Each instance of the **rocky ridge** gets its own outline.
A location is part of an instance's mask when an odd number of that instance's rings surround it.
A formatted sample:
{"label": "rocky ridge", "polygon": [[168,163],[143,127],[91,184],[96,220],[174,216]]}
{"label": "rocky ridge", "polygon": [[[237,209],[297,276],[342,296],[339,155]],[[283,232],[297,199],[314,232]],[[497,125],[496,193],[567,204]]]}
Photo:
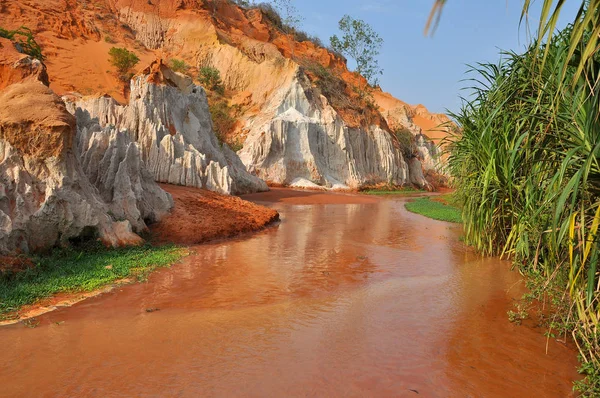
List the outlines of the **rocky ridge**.
{"label": "rocky ridge", "polygon": [[250,131],[243,148],[239,153],[242,160],[250,170],[271,183],[307,188],[357,189],[361,186],[383,182],[396,185],[413,183],[425,189],[428,185],[421,172],[411,174],[409,165],[403,157],[401,148],[391,135],[376,124],[366,128],[348,126],[332,106],[328,104],[327,98],[315,92],[307,78],[299,72],[297,79],[288,87],[283,88],[274,98],[270,112],[273,116],[261,124],[250,122]]}

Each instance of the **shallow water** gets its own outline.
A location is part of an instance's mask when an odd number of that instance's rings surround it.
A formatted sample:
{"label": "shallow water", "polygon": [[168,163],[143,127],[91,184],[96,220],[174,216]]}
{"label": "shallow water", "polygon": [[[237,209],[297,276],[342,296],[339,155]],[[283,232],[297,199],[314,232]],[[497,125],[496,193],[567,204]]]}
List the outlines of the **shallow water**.
{"label": "shallow water", "polygon": [[[224,396],[334,396],[379,397],[386,396],[459,397],[565,397],[571,395],[572,380],[577,378],[575,349],[553,340],[547,341],[542,330],[510,324],[506,313],[523,291],[523,283],[507,262],[479,257],[459,243],[460,227],[405,212],[403,199],[359,199],[355,197],[278,190],[250,197],[279,210],[283,222],[255,235],[196,247],[196,253],[172,268],[154,273],[147,283],[131,285],[38,318],[41,325],[32,329],[19,325],[0,328],[0,396]],[[161,310],[147,313],[148,307]]]}

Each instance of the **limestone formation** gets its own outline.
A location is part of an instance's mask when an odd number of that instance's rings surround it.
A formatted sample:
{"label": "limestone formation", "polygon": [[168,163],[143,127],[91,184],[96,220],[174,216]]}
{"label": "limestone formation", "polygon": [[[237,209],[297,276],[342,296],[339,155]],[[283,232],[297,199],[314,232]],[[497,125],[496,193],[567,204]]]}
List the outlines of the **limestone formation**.
{"label": "limestone formation", "polygon": [[138,144],[132,142],[128,135],[111,127],[101,128],[95,119],[91,119],[86,112],[79,110],[75,114],[77,119],[78,131],[76,138],[76,149],[79,155],[82,167],[90,181],[97,189],[104,202],[108,204],[112,216],[117,219],[125,219],[131,222],[134,230],[139,231],[145,231],[149,223],[153,223],[158,221],[172,209],[173,203],[171,196],[157,185],[141,159],[141,153]]}
{"label": "limestone formation", "polygon": [[156,222],[174,206],[171,197],[156,184],[141,160],[139,147],[124,134],[112,129],[103,130],[87,115],[80,113],[77,118],[81,129],[76,130],[76,119],[67,109],[63,101],[47,86],[48,78],[45,67],[41,62],[19,53],[9,41],[0,38],[0,179],[0,254],[28,253],[66,244],[75,239],[99,238],[108,246],[118,246],[141,243],[142,239],[136,234],[147,229],[146,222]]}
{"label": "limestone formation", "polygon": [[156,181],[161,182],[207,189],[228,194],[238,194],[269,190],[264,181],[248,173],[236,154],[217,140],[212,128],[212,121],[204,88],[194,85],[189,77],[174,72],[157,60],[153,65],[132,79],[130,101],[128,106],[121,106],[110,97],[105,97],[77,100],[73,106],[86,113],[103,127],[113,127],[119,131],[124,131],[139,145],[141,156],[148,169]]}
{"label": "limestone formation", "polygon": [[421,172],[412,176],[398,143],[391,134],[376,126],[365,129],[348,127],[334,109],[328,104],[327,99],[313,91],[305,76],[299,71],[297,78],[290,86],[282,88],[273,98],[270,111],[271,117],[261,123],[254,121],[249,122],[250,133],[243,148],[239,153],[240,157],[249,170],[269,182],[286,185],[310,187],[319,186],[335,189],[357,188],[366,184],[386,183],[401,185],[412,183],[424,188],[428,185]]}
{"label": "limestone formation", "polygon": [[66,243],[71,239],[98,236],[108,245],[136,244],[141,242],[141,238],[132,232],[131,224],[125,220],[117,222],[109,216],[108,209],[86,177],[71,146],[75,127],[75,120],[67,111],[59,98],[47,87],[34,79],[8,86],[0,92],[0,151],[0,253],[28,252],[47,248]]}

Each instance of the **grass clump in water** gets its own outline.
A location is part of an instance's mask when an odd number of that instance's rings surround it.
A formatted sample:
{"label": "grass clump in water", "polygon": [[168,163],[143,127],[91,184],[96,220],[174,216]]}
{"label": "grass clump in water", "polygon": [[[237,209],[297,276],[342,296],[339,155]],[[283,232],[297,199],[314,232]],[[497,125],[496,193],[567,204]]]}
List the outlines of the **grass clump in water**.
{"label": "grass clump in water", "polygon": [[360,193],[371,195],[401,195],[419,193],[425,192],[425,191],[411,187],[401,187],[403,188],[391,187],[386,186],[382,188],[370,188],[363,191]]}
{"label": "grass clump in water", "polygon": [[47,298],[55,294],[69,292],[89,292],[116,281],[128,278],[136,278],[143,280],[153,269],[170,265],[186,255],[185,249],[171,246],[154,247],[150,245],[119,249],[107,249],[99,245],[82,249],[64,249],[42,257],[31,258],[35,266],[24,271],[13,273],[0,273],[0,319],[5,319],[25,305],[32,304],[41,299]]}
{"label": "grass clump in water", "polygon": [[460,209],[454,205],[449,203],[443,203],[442,201],[434,200],[428,197],[424,198],[420,198],[406,204],[405,206],[408,211],[428,217],[437,220],[455,223],[462,223],[462,218]]}

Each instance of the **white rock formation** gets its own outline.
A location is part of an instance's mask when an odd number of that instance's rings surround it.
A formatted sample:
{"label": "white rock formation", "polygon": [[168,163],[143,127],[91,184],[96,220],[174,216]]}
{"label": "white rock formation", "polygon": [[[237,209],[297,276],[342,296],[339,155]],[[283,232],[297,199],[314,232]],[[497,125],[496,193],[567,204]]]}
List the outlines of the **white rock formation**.
{"label": "white rock formation", "polygon": [[112,216],[117,219],[126,219],[131,223],[135,231],[141,232],[147,229],[147,223],[157,222],[173,208],[173,197],[158,186],[142,161],[139,147],[137,143],[132,142],[128,135],[111,127],[101,128],[95,119],[91,119],[85,111],[77,110],[75,114],[77,121],[76,149],[79,155],[82,167],[91,182],[98,190],[104,202],[108,204]]}
{"label": "white rock formation", "polygon": [[73,106],[95,118],[102,127],[112,126],[121,131],[125,131],[139,146],[143,160],[156,181],[161,182],[203,188],[227,194],[239,194],[269,190],[265,182],[247,172],[235,153],[225,146],[219,143],[212,129],[212,121],[205,92],[202,87],[194,85],[189,77],[175,73],[158,61],[132,80],[130,102],[128,106],[121,106],[111,98],[106,97],[78,100]]}
{"label": "white rock formation", "polygon": [[416,146],[418,157],[421,163],[424,170],[434,170],[439,172],[443,166],[443,163],[441,162],[438,154],[439,150],[435,143],[426,139],[422,133],[418,133],[415,138],[416,142]]}
{"label": "white rock formation", "polygon": [[126,220],[117,222],[109,214],[109,210],[87,178],[72,147],[75,125],[75,119],[66,111],[63,102],[47,87],[34,79],[10,85],[0,92],[0,188],[0,253],[31,252],[67,243],[71,239],[85,237],[99,237],[108,245],[138,244],[143,240],[132,232],[131,224]]}
{"label": "white rock formation", "polygon": [[248,124],[250,132],[242,150],[238,154],[248,170],[269,182],[294,186],[320,186],[333,189],[357,188],[366,184],[385,183],[401,185],[411,182],[421,187],[429,186],[421,172],[411,176],[409,167],[404,159],[399,145],[389,133],[376,126],[372,126],[367,130],[348,127],[337,113],[328,103],[326,98],[315,93],[304,75],[300,73],[290,86],[283,87],[280,92],[274,95],[266,111]]}

